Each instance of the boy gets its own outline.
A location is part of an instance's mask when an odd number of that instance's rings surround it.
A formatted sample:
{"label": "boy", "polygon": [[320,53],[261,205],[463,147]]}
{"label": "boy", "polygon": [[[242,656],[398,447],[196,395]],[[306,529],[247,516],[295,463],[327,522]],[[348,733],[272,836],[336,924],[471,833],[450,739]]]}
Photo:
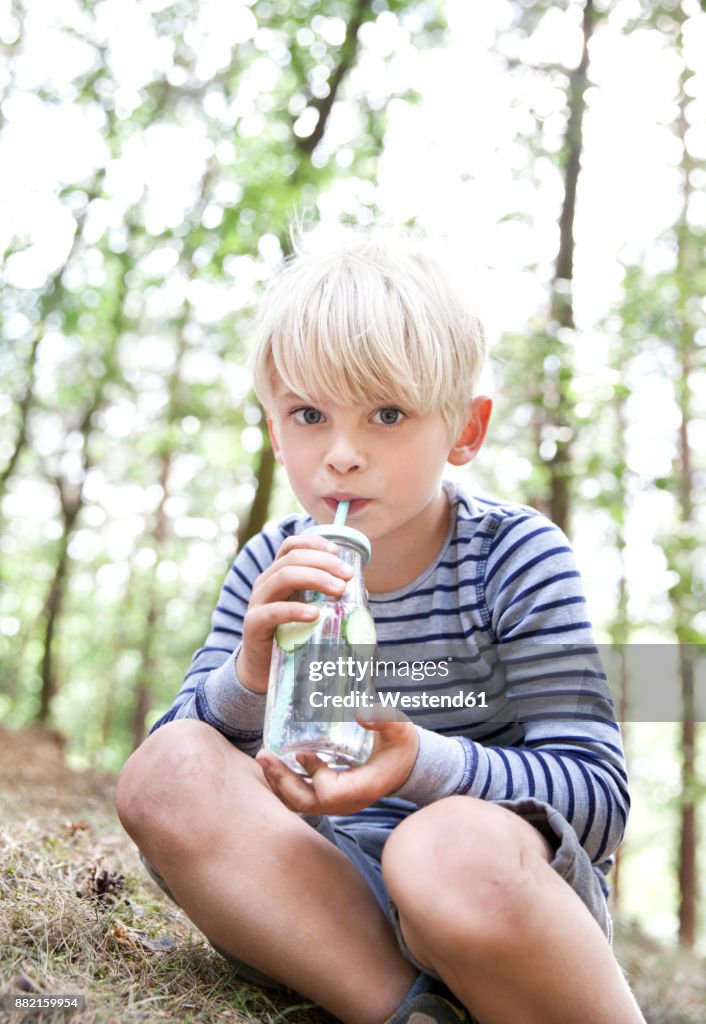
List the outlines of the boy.
{"label": "boy", "polygon": [[[372,232],[358,234],[331,252],[294,257],[274,281],[262,305],[253,362],[255,386],[265,411],[275,453],[307,515],[293,515],[258,535],[241,550],[224,584],[206,645],[198,651],[174,704],[124,768],[118,791],[118,813],[155,878],[246,980],[291,987],[348,1024],[467,1022],[486,1024],[634,1024],[643,1020],[610,949],[603,875],[622,837],[628,804],[620,732],[605,703],[585,703],[586,664],[574,655],[594,648],[573,556],[561,532],[532,509],[471,498],[443,479],[444,466],[470,463],[484,441],[492,402],[475,391],[485,352],[482,328],[421,241]],[[339,500],[350,500],[348,523],[366,533],[373,547],[365,578],[380,644],[462,650],[463,674],[447,692],[437,678],[435,694],[479,692],[473,679],[488,681],[492,707],[422,708],[407,721],[369,722],[376,744],[369,762],[349,772],[334,772],[312,756],[302,757],[306,780],[260,748],[273,633],[278,624],[317,616],[308,605],[289,599],[301,589],[341,594],[349,571],[327,539],[301,531],[314,522],[331,522]]]}

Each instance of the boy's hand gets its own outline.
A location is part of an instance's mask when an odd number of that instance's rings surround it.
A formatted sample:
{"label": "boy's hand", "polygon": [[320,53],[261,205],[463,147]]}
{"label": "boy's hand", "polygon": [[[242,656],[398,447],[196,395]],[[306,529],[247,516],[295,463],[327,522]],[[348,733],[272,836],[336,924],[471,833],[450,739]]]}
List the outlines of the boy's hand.
{"label": "boy's hand", "polygon": [[417,730],[411,722],[388,721],[368,722],[360,720],[362,725],[376,732],[373,752],[369,760],[360,767],[344,771],[331,770],[314,754],[298,754],[298,760],[310,775],[307,780],[291,770],[271,752],[261,750],[256,758],[263,770],[269,785],[287,807],[296,812],[311,815],[347,815],[359,811],[400,788],[410,775],[417,757],[419,742]]}
{"label": "boy's hand", "polygon": [[255,581],[244,620],[242,645],[237,660],[236,670],[241,683],[252,692],[264,693],[267,689],[274,630],[279,625],[290,621],[315,622],[318,616],[318,609],[306,603],[286,600],[296,591],[310,589],[336,597],[341,596],[353,570],[336,556],[337,546],[322,536],[304,534],[285,539],[274,561]]}

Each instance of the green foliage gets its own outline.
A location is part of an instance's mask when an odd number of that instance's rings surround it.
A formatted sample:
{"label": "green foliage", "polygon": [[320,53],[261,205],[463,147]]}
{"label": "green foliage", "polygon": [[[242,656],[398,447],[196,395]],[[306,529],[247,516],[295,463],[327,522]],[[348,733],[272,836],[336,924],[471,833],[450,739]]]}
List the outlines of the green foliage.
{"label": "green foliage", "polygon": [[[257,295],[288,244],[288,224],[294,214],[317,218],[317,202],[344,180],[352,189],[341,213],[355,220],[365,215],[367,183],[375,174],[390,93],[371,89],[355,68],[360,61],[386,63],[371,46],[384,26],[394,25],[419,47],[440,41],[444,25],[437,4],[343,0],[288,4],[260,1],[215,18],[209,7],[177,2],[129,12],[108,4],[68,4],[62,21],[41,26],[30,3],[9,57],[17,76],[6,83],[6,100],[24,96],[21,73],[37,67],[33,49],[45,39],[80,56],[73,76],[49,68],[35,90],[48,116],[71,104],[95,129],[83,175],[56,180],[56,206],[68,224],[65,255],[41,276],[41,253],[31,234],[16,233],[8,239],[0,313],[7,329],[0,344],[0,373],[10,399],[0,431],[0,514],[3,526],[0,655],[0,714],[15,725],[37,718],[48,698],[52,719],[70,736],[74,751],[115,767],[124,759],[142,725],[135,719],[138,691],[147,690],[147,726],[175,692],[204,630],[253,496],[260,433],[243,366]],[[119,18],[134,19],[128,56]]]}

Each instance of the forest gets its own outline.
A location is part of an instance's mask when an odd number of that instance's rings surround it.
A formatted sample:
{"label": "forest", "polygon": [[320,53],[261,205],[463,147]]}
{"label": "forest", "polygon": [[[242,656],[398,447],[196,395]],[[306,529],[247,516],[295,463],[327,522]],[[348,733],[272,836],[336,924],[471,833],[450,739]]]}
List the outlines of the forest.
{"label": "forest", "polygon": [[482,454],[464,473],[475,491],[529,504],[549,515],[569,536],[576,550],[623,727],[633,794],[633,814],[614,880],[613,909],[661,939],[698,952],[705,949],[703,811],[706,771],[702,721],[706,697],[706,8],[696,0],[493,0],[199,0],[4,0],[0,9],[0,724],[13,731],[40,724],[60,732],[72,767],[114,773],[170,704],[205,633],[220,587],[237,550],[266,523],[298,508],[276,463],[245,366],[258,299],[290,247],[293,220],[321,234],[378,220],[413,226],[445,240],[485,322],[491,343],[492,426]]}

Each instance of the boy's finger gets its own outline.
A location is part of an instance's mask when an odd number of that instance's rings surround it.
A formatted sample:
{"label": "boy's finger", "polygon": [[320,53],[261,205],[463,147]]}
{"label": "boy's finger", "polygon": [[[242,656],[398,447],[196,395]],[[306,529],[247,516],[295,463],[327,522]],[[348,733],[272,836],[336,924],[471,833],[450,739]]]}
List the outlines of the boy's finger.
{"label": "boy's finger", "polygon": [[286,805],[286,801],[283,798],[278,786],[275,772],[269,758],[259,752],[255,759],[260,766],[264,774],[266,783],[275,796]]}
{"label": "boy's finger", "polygon": [[347,563],[341,560],[337,554],[328,550],[304,548],[294,548],[282,556],[278,555],[265,572],[269,576],[280,573],[285,566],[295,565],[319,568],[337,572],[342,569],[349,569]]}
{"label": "boy's finger", "polygon": [[343,772],[335,771],[325,766],[312,776],[312,785],[317,797],[320,813],[345,815],[355,813],[375,802],[382,794],[377,769],[366,764],[358,768]]}
{"label": "boy's finger", "polygon": [[335,554],[338,550],[337,545],[333,542],[324,537],[317,534],[299,534],[288,537],[284,540],[277,553],[275,560],[279,559],[290,552],[299,548],[316,549]]}
{"label": "boy's finger", "polygon": [[337,574],[339,570],[335,565],[328,568],[320,568],[309,565],[294,565],[288,564],[263,579],[253,592],[262,603],[287,597],[297,591],[306,590],[317,590],[335,596],[340,596],[345,588],[347,582],[342,569],[340,575]]}
{"label": "boy's finger", "polygon": [[412,724],[411,719],[402,710],[391,707],[384,707],[376,702],[372,707],[363,707],[356,709],[356,719],[363,728],[380,731],[389,726],[403,727]]}
{"label": "boy's finger", "polygon": [[326,763],[314,753],[310,752],[305,752],[297,755],[297,760],[308,774],[309,778],[313,778],[316,772],[327,767]]}
{"label": "boy's finger", "polygon": [[309,773],[309,780],[304,780],[271,754],[260,751],[257,756],[269,783],[279,798],[289,809],[306,814],[352,813],[370,803],[369,786],[351,778],[349,772],[340,772],[332,770],[313,753],[298,754],[298,760]]}
{"label": "boy's finger", "polygon": [[291,810],[301,813],[314,813],[316,809],[316,797],[311,783],[305,780],[290,769],[278,758],[268,752],[260,751],[256,757],[264,772],[268,783],[282,802]]}
{"label": "boy's finger", "polygon": [[313,604],[306,604],[302,602],[279,601],[263,605],[246,613],[247,625],[257,627],[258,633],[260,630],[269,635],[277,626],[290,622],[315,623],[320,616],[320,608]]}

